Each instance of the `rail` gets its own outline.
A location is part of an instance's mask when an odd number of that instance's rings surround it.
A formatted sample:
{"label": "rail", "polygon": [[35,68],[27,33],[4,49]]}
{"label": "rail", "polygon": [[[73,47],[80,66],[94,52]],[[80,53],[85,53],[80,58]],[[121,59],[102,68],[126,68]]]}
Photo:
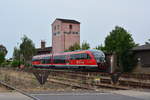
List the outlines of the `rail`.
{"label": "rail", "polygon": [[14,90],[18,92],[31,98],[34,100],[40,100],[40,99],[33,96],[27,93],[22,90],[16,88],[2,81],[0,81],[0,84],[12,90]]}

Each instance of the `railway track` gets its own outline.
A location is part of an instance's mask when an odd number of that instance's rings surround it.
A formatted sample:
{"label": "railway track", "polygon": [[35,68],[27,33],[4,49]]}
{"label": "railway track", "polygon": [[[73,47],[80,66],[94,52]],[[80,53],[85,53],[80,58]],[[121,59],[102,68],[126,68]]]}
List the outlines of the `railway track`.
{"label": "railway track", "polygon": [[[96,87],[111,89],[128,89],[128,88],[120,86],[115,86],[111,84],[108,84],[100,82],[99,84],[94,84],[95,72],[92,76],[92,74],[88,72],[88,73],[78,71],[62,70],[47,70],[44,69],[40,70],[33,70],[38,73],[38,72],[47,71],[49,73],[48,82],[56,83],[65,85],[73,87],[82,88],[82,89],[95,90],[95,86]],[[103,74],[104,77],[106,73],[100,73]],[[101,79],[102,82],[105,79]],[[25,71],[28,72],[33,72],[31,71]],[[42,73],[41,73],[39,74],[44,74]]]}
{"label": "railway track", "polygon": [[[65,76],[69,76],[66,78],[71,78],[75,80],[77,78],[83,79],[84,80],[88,80],[93,79],[94,81],[94,78],[98,77],[100,79],[100,83],[97,85],[105,84],[102,86],[106,86],[110,87],[109,85],[113,84],[112,83],[111,75],[107,73],[95,72],[80,72],[64,71],[51,71],[50,74],[54,76],[61,76],[59,77],[63,76],[61,77]],[[148,76],[144,75],[140,74],[142,75],[129,74],[130,75],[126,74],[123,74],[119,79],[117,85],[118,87],[122,87],[123,89],[132,88],[143,88],[150,89],[150,77],[148,77],[149,75]],[[142,77],[142,76],[146,76],[147,78]],[[133,77],[131,76],[133,75]],[[129,76],[131,77],[128,77]]]}
{"label": "railway track", "polygon": [[[91,81],[92,80],[93,82],[98,80],[99,82],[94,86],[99,86],[107,88],[107,87],[110,88],[130,89],[133,88],[141,88],[150,89],[150,75],[148,74],[122,74],[118,81],[116,85],[113,85],[112,83],[111,74],[108,73],[98,72],[75,71],[69,70],[62,70],[50,69],[52,70],[44,69],[35,69],[33,70],[22,70],[24,72],[30,73],[35,72],[48,71],[48,73],[53,77],[49,77],[48,80],[53,79],[55,75],[56,76],[57,76],[61,78],[65,78],[64,82],[65,81],[67,81],[76,83],[80,84],[79,83],[80,80],[80,82],[84,80],[87,82],[87,81]],[[61,81],[59,80],[61,79],[59,79],[55,77],[54,81],[55,80]],[[88,84],[89,86],[89,83],[87,83],[83,85],[87,86],[86,85]],[[79,81],[77,82],[78,81],[74,81],[78,79]],[[90,84],[93,85],[92,81]],[[16,70],[19,71],[20,71],[20,70]],[[58,82],[60,83],[62,82]],[[68,84],[70,84],[69,82]],[[67,83],[66,84],[67,86]]]}
{"label": "railway track", "polygon": [[[71,72],[67,73],[53,72],[51,72],[49,77],[48,80],[55,79],[55,80],[64,81],[63,84],[69,84],[74,83],[79,85],[76,87],[84,88],[92,90],[95,90],[95,86],[98,87],[102,88],[117,89],[130,89],[122,86],[112,85],[110,79],[109,77],[105,77],[105,79],[101,77],[100,81],[99,78],[96,78],[95,80],[95,76],[91,76],[87,75],[70,73]],[[106,80],[107,82],[105,82]],[[110,82],[108,82],[109,80]],[[71,83],[68,83],[69,82]]]}
{"label": "railway track", "polygon": [[[100,83],[97,85],[101,86],[100,85],[105,87],[109,86],[107,87],[115,87],[113,86],[124,89],[139,88],[150,89],[150,74],[130,74],[126,73],[121,75],[117,83],[117,85],[112,85],[112,83],[111,74],[102,72],[98,72],[90,71],[91,72],[85,71],[81,71],[75,70],[77,71],[67,70],[62,70],[50,69],[52,70],[46,69],[36,69],[33,71],[42,71],[46,70],[46,71],[48,70],[50,74],[50,75],[54,76],[58,76],[61,77],[68,76],[66,77],[72,79],[76,80],[76,78],[80,78],[80,80],[88,80],[92,79],[93,80],[97,78],[101,79],[100,80]],[[26,71],[29,72],[33,72],[31,71]]]}
{"label": "railway track", "polygon": [[[110,89],[125,90],[130,88],[120,87],[122,86],[116,86],[109,84],[102,84],[104,83],[97,84],[93,83],[86,81],[88,82],[84,82],[82,83],[81,79],[80,81],[78,80],[77,82],[77,80],[65,78],[61,79],[58,77],[49,77],[48,80],[48,82],[59,83],[65,85],[71,86],[74,87],[81,88],[89,90],[95,90],[101,88]],[[96,87],[98,88],[95,88]]]}

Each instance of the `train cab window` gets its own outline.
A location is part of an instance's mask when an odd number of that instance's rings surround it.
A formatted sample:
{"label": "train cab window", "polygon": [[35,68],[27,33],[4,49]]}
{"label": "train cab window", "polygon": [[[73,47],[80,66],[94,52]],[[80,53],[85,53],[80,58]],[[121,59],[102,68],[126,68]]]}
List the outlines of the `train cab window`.
{"label": "train cab window", "polygon": [[93,50],[95,51],[91,51],[95,58],[98,63],[101,62],[105,62],[105,56],[103,52],[99,50]]}

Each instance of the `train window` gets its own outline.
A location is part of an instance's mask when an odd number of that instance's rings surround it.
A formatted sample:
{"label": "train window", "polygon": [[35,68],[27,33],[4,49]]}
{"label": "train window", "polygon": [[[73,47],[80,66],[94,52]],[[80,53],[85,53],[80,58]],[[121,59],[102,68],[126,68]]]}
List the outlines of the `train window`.
{"label": "train window", "polygon": [[70,55],[70,60],[76,60],[87,59],[91,59],[89,55],[90,54],[85,53],[82,53],[78,54],[74,54]]}
{"label": "train window", "polygon": [[41,63],[44,64],[50,64],[51,62],[51,57],[43,57],[45,58],[41,59]]}
{"label": "train window", "polygon": [[32,59],[32,61],[38,61],[40,59]]}
{"label": "train window", "polygon": [[87,54],[84,53],[80,54],[80,59],[86,59],[86,55]]}
{"label": "train window", "polygon": [[45,60],[43,59],[41,59],[41,64],[45,64]]}
{"label": "train window", "polygon": [[80,59],[80,55],[78,54],[73,54],[71,55],[70,56],[70,60],[75,60]]}
{"label": "train window", "polygon": [[63,64],[66,63],[66,55],[61,55],[57,56],[54,56],[54,63],[58,64],[59,63]]}
{"label": "train window", "polygon": [[45,62],[45,64],[50,64],[51,62],[51,60],[50,59],[46,59]]}
{"label": "train window", "polygon": [[80,54],[75,54],[74,57],[75,55],[75,59],[79,60],[80,58]]}
{"label": "train window", "polygon": [[92,59],[91,58],[89,54],[86,54],[86,58],[88,59]]}
{"label": "train window", "polygon": [[72,55],[70,55],[70,60],[74,60],[74,56]]}
{"label": "train window", "polygon": [[89,54],[85,53],[81,53],[83,54],[80,54],[80,59],[90,59],[90,58]]}

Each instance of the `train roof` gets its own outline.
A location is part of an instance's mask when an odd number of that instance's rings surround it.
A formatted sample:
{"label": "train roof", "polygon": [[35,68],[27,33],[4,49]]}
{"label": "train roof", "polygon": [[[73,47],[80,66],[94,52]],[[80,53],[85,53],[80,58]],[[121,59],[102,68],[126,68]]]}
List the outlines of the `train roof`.
{"label": "train roof", "polygon": [[70,51],[61,53],[49,54],[39,55],[33,56],[33,59],[45,57],[55,55],[63,55],[67,54],[80,53],[89,52],[89,51],[93,53],[93,52],[97,52],[105,54],[100,50],[93,49],[89,49],[87,50],[82,50]]}

